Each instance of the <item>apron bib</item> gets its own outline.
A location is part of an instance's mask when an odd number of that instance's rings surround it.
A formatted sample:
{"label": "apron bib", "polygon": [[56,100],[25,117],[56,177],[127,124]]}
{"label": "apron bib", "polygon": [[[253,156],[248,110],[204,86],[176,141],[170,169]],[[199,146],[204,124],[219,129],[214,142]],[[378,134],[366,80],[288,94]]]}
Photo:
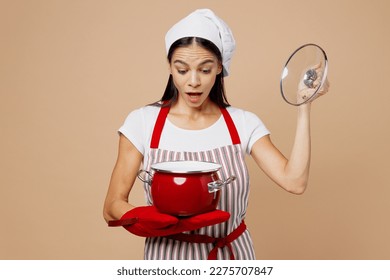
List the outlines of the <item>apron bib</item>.
{"label": "apron bib", "polygon": [[[162,107],[156,121],[151,140],[148,160],[144,169],[152,172],[151,165],[159,162],[184,160],[195,161],[202,161],[218,163],[222,166],[218,174],[223,181],[233,174],[237,179],[220,190],[221,194],[217,209],[229,212],[231,216],[227,222],[202,228],[195,231],[187,232],[186,234],[206,235],[213,238],[220,239],[226,237],[241,225],[241,229],[245,216],[248,203],[249,189],[249,179],[248,172],[240,143],[240,139],[233,121],[229,113],[225,108],[221,108],[221,112],[223,116],[232,140],[232,145],[224,146],[209,150],[195,152],[179,151],[171,151],[159,149],[159,142],[170,107]],[[186,260],[207,260],[209,253],[214,249],[214,244],[210,243],[194,243],[176,240],[164,237],[152,237],[145,240],[145,253],[144,258],[147,260],[171,260],[175,259]],[[231,258],[231,251],[234,255],[234,258],[244,260],[255,259],[255,255],[252,240],[250,236],[249,231],[245,229],[238,237],[228,245],[218,249],[216,258],[227,260]],[[148,206],[153,204],[150,187],[148,184],[144,184],[147,202]]]}

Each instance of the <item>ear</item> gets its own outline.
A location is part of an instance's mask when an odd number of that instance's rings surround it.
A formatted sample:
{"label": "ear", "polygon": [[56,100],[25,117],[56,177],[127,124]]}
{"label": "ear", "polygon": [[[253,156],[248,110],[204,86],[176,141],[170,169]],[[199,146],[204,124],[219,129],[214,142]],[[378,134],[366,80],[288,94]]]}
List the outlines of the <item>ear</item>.
{"label": "ear", "polygon": [[217,71],[217,75],[218,75],[223,71],[223,67],[221,63],[220,65],[219,63]]}

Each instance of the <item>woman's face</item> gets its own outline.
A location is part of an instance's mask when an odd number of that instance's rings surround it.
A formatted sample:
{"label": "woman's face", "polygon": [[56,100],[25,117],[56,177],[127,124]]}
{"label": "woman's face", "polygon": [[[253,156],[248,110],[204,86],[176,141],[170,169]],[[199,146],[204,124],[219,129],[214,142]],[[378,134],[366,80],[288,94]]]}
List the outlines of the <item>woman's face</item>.
{"label": "woman's face", "polygon": [[178,100],[179,102],[183,102],[188,106],[194,108],[200,107],[208,98],[217,76],[222,71],[222,67],[218,61],[217,57],[211,52],[195,43],[187,47],[179,47],[173,53],[170,65],[170,69],[173,79],[173,81],[179,93]]}

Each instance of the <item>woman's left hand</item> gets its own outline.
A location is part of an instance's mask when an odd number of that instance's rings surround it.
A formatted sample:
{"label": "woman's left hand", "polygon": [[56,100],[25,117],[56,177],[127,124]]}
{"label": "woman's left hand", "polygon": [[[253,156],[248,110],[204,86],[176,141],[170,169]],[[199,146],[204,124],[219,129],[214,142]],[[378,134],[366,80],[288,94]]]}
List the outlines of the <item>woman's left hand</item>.
{"label": "woman's left hand", "polygon": [[[322,68],[320,63],[312,68],[315,72],[316,71],[317,76],[315,80],[313,82],[312,87],[310,87],[305,84],[303,78],[302,81],[299,83],[297,97],[297,103],[301,103],[310,98],[316,91],[318,87],[319,86],[323,76],[323,72],[318,69]],[[310,102],[314,101],[314,100],[328,92],[330,85],[328,79],[326,78],[320,89],[314,97],[314,98],[309,101]]]}

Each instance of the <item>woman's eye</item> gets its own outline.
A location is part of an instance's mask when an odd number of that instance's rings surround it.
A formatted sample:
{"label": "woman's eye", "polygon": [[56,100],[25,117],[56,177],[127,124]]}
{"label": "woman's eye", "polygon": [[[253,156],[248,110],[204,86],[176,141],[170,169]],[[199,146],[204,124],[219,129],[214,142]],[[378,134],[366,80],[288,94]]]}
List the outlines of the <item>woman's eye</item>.
{"label": "woman's eye", "polygon": [[187,70],[178,69],[177,72],[180,74],[184,75],[187,71]]}
{"label": "woman's eye", "polygon": [[208,74],[211,72],[211,69],[202,69],[201,71],[203,72],[201,73]]}

